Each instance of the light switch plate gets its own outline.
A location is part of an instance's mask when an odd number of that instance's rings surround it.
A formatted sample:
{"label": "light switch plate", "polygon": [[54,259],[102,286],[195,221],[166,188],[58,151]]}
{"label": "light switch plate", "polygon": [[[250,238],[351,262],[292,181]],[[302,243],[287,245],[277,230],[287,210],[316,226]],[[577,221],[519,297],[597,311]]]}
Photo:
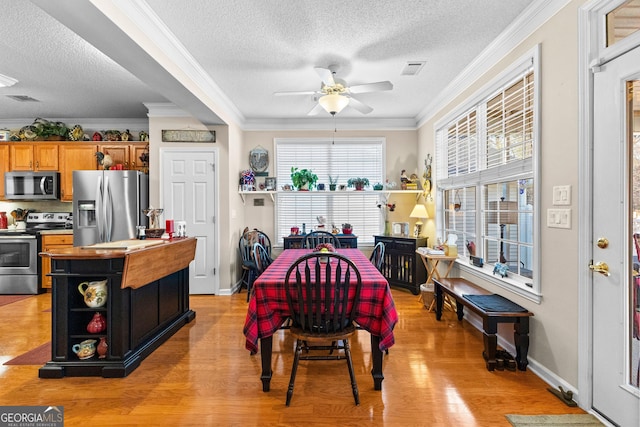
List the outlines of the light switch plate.
{"label": "light switch plate", "polygon": [[558,228],[571,229],[571,209],[547,209],[547,226],[551,228]]}
{"label": "light switch plate", "polygon": [[571,185],[563,185],[561,186],[553,186],[553,205],[571,205]]}

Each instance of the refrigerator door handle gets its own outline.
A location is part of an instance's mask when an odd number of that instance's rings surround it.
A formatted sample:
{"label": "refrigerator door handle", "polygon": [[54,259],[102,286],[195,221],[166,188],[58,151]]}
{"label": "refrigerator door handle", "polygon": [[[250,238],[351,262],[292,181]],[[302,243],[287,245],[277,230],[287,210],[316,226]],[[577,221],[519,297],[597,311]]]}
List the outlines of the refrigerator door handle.
{"label": "refrigerator door handle", "polygon": [[105,227],[106,241],[109,242],[111,241],[111,237],[113,225],[113,201],[111,189],[108,176],[105,179],[105,215]]}
{"label": "refrigerator door handle", "polygon": [[104,237],[104,216],[103,207],[104,197],[102,177],[98,177],[95,195],[96,198],[95,203],[96,227],[98,232],[98,236],[99,242],[105,242]]}

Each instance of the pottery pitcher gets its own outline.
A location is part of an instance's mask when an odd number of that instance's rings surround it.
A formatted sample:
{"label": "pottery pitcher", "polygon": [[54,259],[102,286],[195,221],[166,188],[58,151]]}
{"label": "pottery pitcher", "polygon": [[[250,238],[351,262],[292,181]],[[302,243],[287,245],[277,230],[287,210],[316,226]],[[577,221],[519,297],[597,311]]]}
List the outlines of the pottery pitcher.
{"label": "pottery pitcher", "polygon": [[83,295],[85,304],[89,307],[94,308],[102,307],[106,303],[107,299],[107,280],[98,281],[84,282],[80,283],[78,287],[79,292]]}

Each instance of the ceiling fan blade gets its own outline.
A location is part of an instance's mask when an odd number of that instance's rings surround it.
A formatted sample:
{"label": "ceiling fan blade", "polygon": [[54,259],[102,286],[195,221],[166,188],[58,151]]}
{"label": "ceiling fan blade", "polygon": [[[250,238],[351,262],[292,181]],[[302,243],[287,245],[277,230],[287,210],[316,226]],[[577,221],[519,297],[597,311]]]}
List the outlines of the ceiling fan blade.
{"label": "ceiling fan blade", "polygon": [[335,81],[334,80],[332,71],[328,69],[319,67],[314,67],[314,69],[317,73],[325,85],[330,87],[335,85]]}
{"label": "ceiling fan blade", "polygon": [[388,81],[377,82],[373,83],[365,84],[350,86],[348,92],[356,94],[361,93],[381,91],[392,90],[394,85]]}
{"label": "ceiling fan blade", "polygon": [[349,105],[363,114],[367,114],[373,111],[373,108],[352,97],[348,98],[350,99]]}
{"label": "ceiling fan blade", "polygon": [[318,91],[281,91],[272,93],[276,96],[280,96],[299,95],[313,95],[321,92]]}
{"label": "ceiling fan blade", "polygon": [[318,103],[307,113],[307,115],[312,116],[314,116],[318,114],[323,111],[324,111],[323,107]]}

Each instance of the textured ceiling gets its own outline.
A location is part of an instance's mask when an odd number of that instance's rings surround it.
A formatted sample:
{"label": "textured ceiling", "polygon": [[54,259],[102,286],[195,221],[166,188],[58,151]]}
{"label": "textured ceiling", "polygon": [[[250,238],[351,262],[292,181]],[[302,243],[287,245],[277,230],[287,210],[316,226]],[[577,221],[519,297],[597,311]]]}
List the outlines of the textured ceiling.
{"label": "textured ceiling", "polygon": [[[388,80],[395,86],[391,91],[360,94],[357,98],[374,109],[367,117],[349,107],[339,114],[339,118],[396,119],[415,119],[428,104],[528,6],[537,2],[529,0],[389,0],[382,2],[359,0],[328,3],[305,0],[191,0],[187,2],[164,0],[99,0],[75,2],[56,0],[0,0],[4,22],[0,29],[0,73],[18,79],[19,83],[9,88],[0,88],[0,120],[37,117],[58,118],[144,118],[147,110],[142,103],[170,101],[208,123],[220,122],[220,118],[233,118],[241,125],[257,121],[306,120],[308,111],[315,105],[311,95],[279,97],[273,95],[275,91],[319,90],[321,81],[312,68],[339,65],[337,76],[352,85]],[[418,76],[404,76],[400,73],[408,61],[427,61]],[[4,95],[28,95],[41,101],[36,103],[17,102]]]}

